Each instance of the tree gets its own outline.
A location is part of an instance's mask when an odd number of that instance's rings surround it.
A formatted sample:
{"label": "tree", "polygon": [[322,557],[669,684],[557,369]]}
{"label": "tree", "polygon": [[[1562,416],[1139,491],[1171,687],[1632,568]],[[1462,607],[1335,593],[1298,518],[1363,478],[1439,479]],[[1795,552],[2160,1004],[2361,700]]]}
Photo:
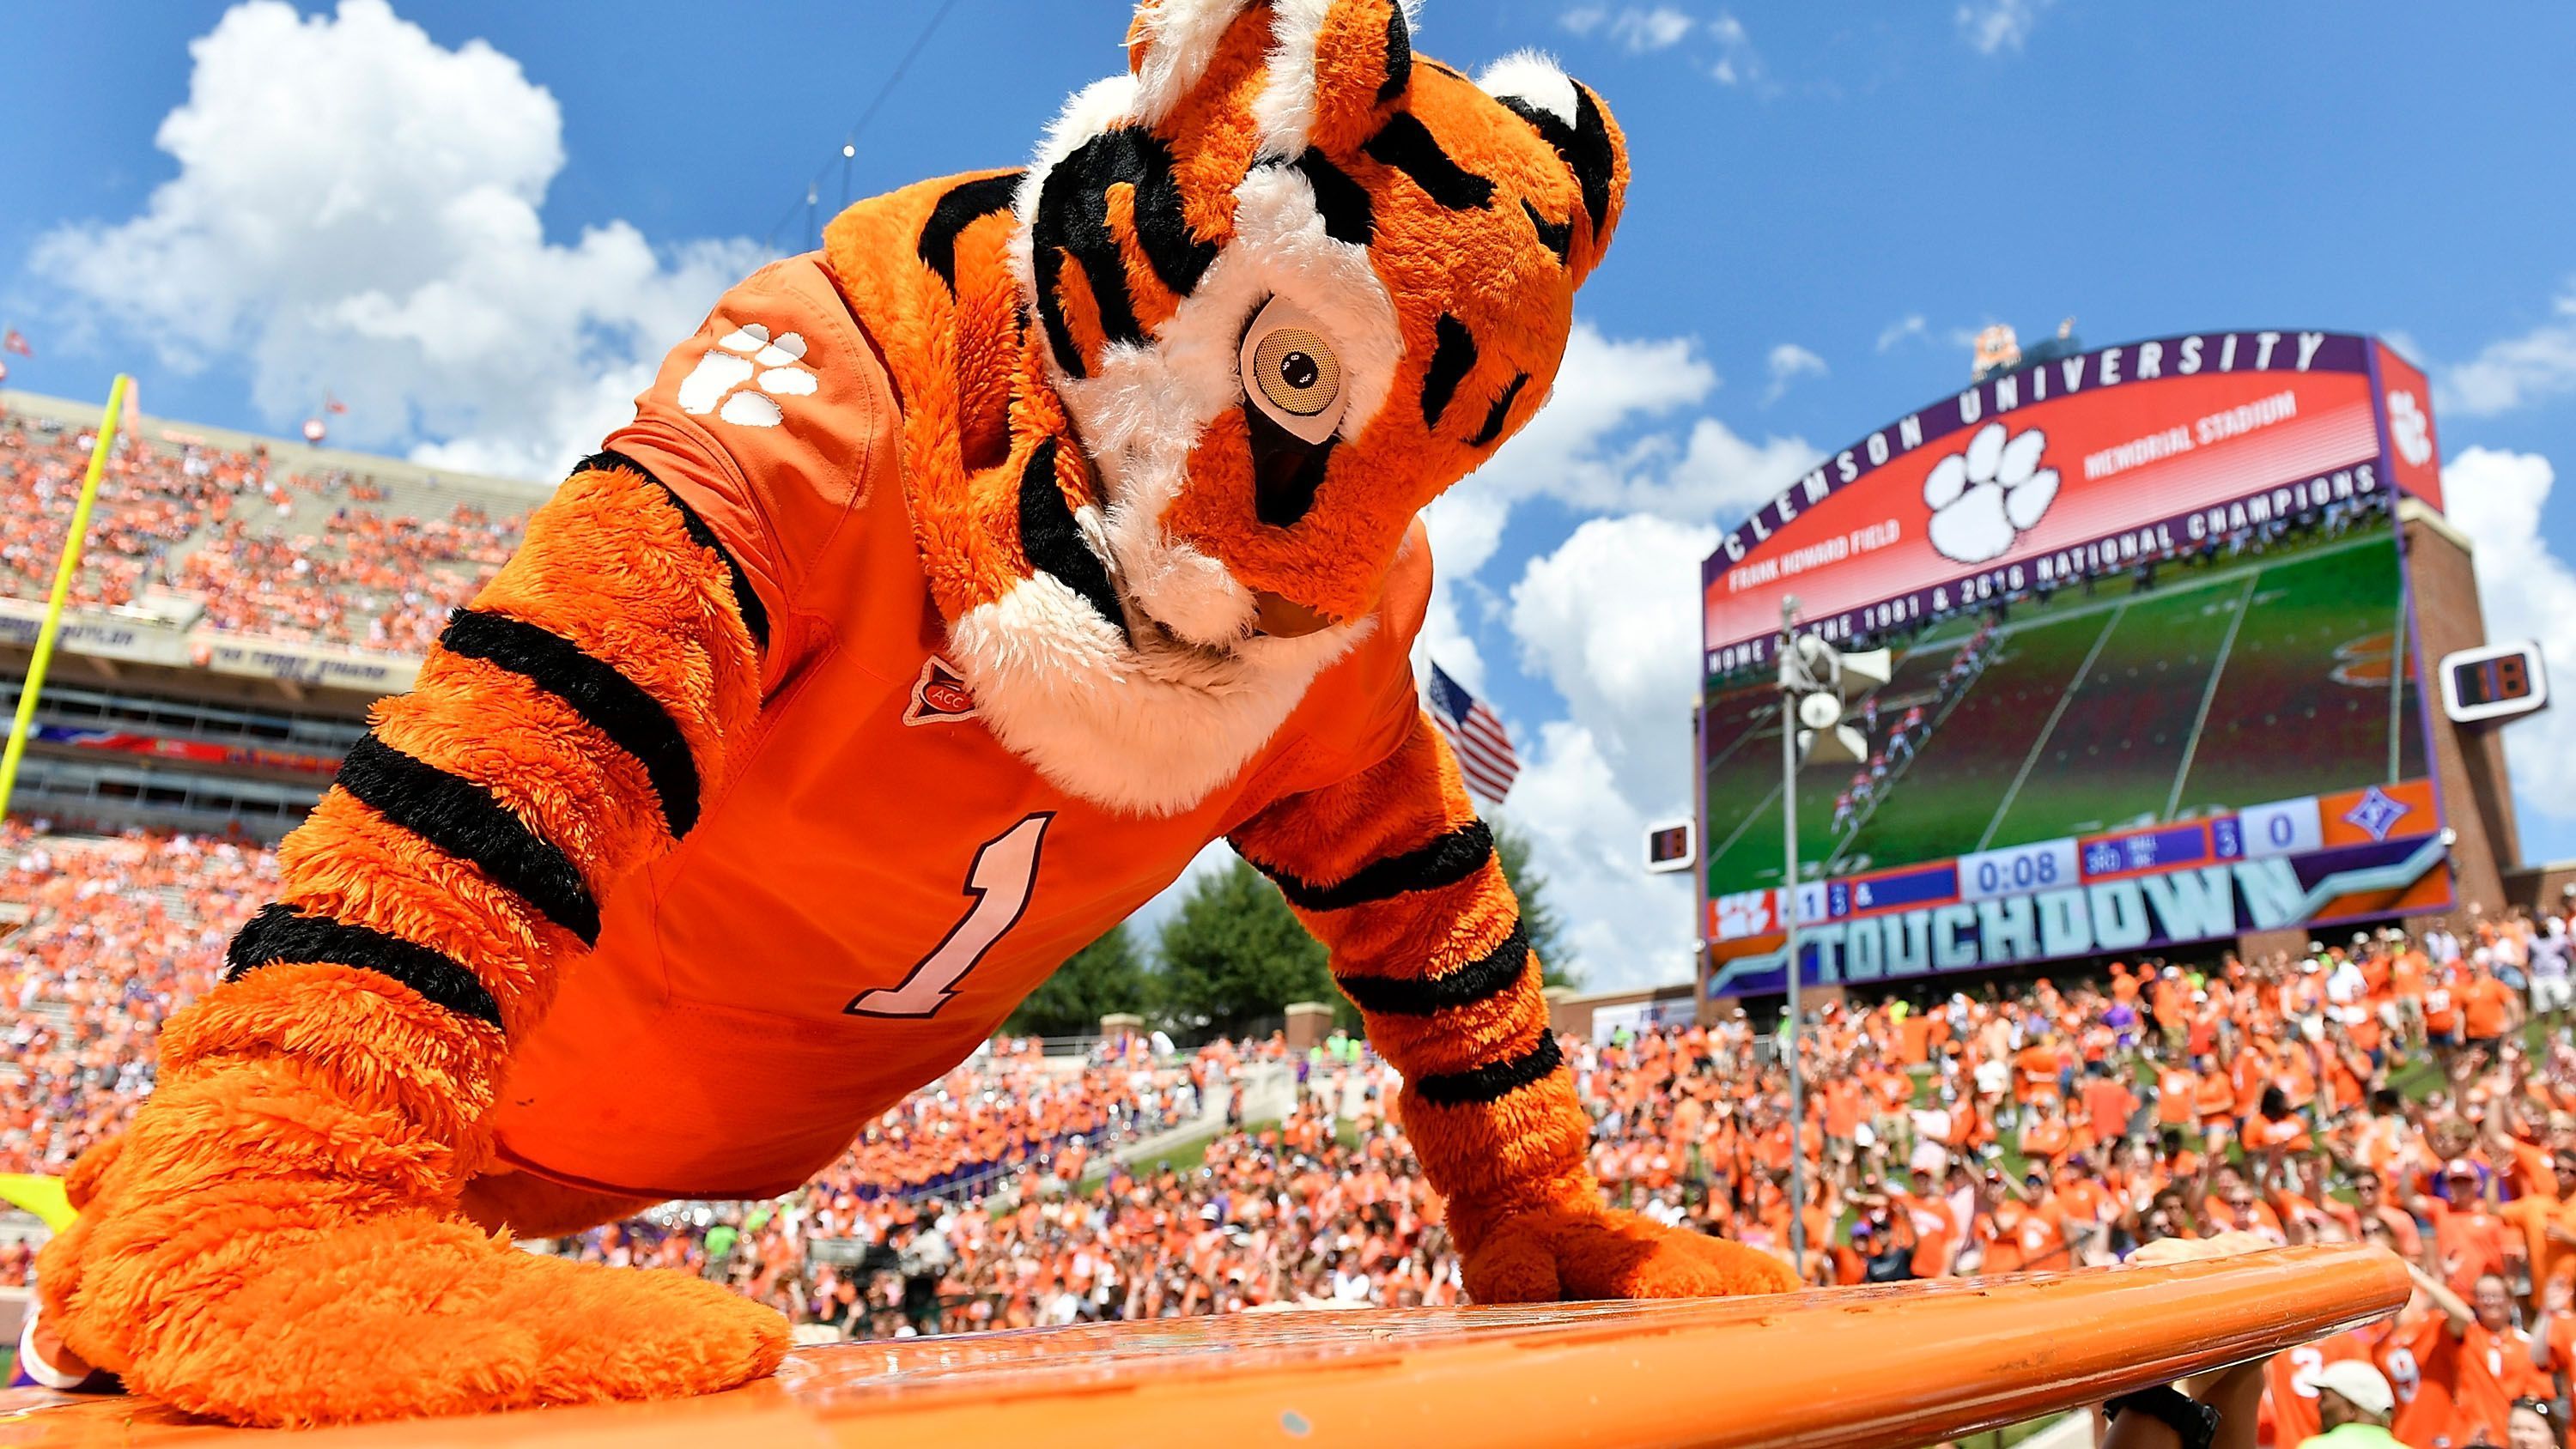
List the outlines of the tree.
{"label": "tree", "polygon": [[1299,924],[1277,889],[1239,858],[1225,870],[1201,876],[1161,930],[1158,943],[1159,969],[1156,975],[1160,1012],[1174,1027],[1236,1036],[1257,1019],[1276,1016],[1293,1001],[1336,1001],[1324,947]]}
{"label": "tree", "polygon": [[1123,922],[1067,960],[1018,1006],[1008,1019],[1004,1030],[1017,1035],[1088,1035],[1098,1031],[1101,1016],[1118,1012],[1142,1012],[1147,1003],[1148,985],[1144,965]]}
{"label": "tree", "polygon": [[1563,937],[1563,919],[1546,897],[1547,877],[1531,864],[1532,843],[1529,837],[1499,814],[1488,821],[1494,837],[1497,858],[1517,900],[1520,916],[1529,944],[1541,961],[1543,981],[1548,986],[1577,986],[1581,982],[1571,947]]}

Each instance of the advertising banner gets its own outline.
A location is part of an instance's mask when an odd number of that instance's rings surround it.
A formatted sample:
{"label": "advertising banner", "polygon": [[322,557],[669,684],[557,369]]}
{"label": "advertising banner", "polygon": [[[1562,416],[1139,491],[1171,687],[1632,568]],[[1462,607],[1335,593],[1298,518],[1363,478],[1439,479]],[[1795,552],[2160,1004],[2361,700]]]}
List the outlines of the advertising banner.
{"label": "advertising banner", "polygon": [[[201,668],[217,673],[382,693],[407,692],[416,679],[420,664],[418,657],[183,625],[143,613],[74,608],[66,610],[56,646],[62,652],[178,668]],[[32,648],[45,611],[44,601],[0,597],[0,643]]]}

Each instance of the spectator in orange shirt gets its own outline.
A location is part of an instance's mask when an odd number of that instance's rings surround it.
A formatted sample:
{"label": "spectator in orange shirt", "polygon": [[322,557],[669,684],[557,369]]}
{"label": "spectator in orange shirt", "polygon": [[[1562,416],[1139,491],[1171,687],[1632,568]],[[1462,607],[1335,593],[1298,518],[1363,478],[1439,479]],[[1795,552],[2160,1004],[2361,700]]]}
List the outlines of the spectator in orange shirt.
{"label": "spectator in orange shirt", "polygon": [[2459,1006],[2468,1046],[2492,1056],[2516,1023],[2521,1011],[2520,995],[2495,975],[2484,970],[2476,970],[2458,991]]}
{"label": "spectator in orange shirt", "polygon": [[2413,1217],[2389,1203],[2385,1198],[2384,1181],[2379,1170],[2362,1166],[2353,1173],[2352,1182],[2357,1220],[2364,1226],[2359,1236],[2368,1237],[2367,1225],[2375,1223],[2389,1235],[2391,1249],[2410,1262],[2421,1260],[2423,1247],[2420,1232]]}
{"label": "spectator in orange shirt", "polygon": [[2506,1401],[2527,1397],[2554,1398],[2555,1386],[2540,1361],[2546,1357],[2547,1347],[2513,1323],[2513,1299],[2505,1278],[2491,1273],[2478,1279],[2471,1303],[2478,1323],[2469,1336],[2469,1346],[2480,1358]]}
{"label": "spectator in orange shirt", "polygon": [[2023,1156],[2034,1161],[2046,1161],[2052,1168],[2064,1159],[2071,1148],[2071,1130],[2055,1096],[2040,1096],[2035,1101],[2019,1135],[2019,1149]]}
{"label": "spectator in orange shirt", "polygon": [[2552,1178],[2549,1191],[2531,1194],[2499,1207],[2499,1215],[2522,1232],[2537,1299],[2544,1285],[2553,1280],[2576,1278],[2576,1151],[2561,1149],[2551,1154]]}
{"label": "spectator in orange shirt", "polygon": [[2434,1227],[2434,1256],[2447,1289],[2465,1299],[2481,1276],[2504,1273],[2508,1249],[2508,1228],[2482,1189],[2476,1165],[2462,1157],[2448,1161],[2444,1171],[2445,1194],[2419,1196],[2412,1207],[2418,1217],[2430,1220]]}
{"label": "spectator in orange shirt", "polygon": [[2475,1312],[2462,1297],[2419,1268],[2408,1265],[2417,1285],[2417,1300],[2401,1315],[2399,1328],[2383,1352],[2397,1371],[2389,1375],[2400,1401],[2391,1432],[2401,1443],[2426,1449],[2461,1449],[2484,1434],[2486,1444],[2501,1444],[2506,1436],[2509,1402],[2485,1360],[2484,1343],[2472,1344],[2472,1335],[2481,1331]]}
{"label": "spectator in orange shirt", "polygon": [[2096,1143],[2117,1144],[2126,1138],[2131,1120],[2140,1105],[2136,1096],[2122,1076],[2114,1074],[2108,1063],[2097,1062],[2088,1067],[2088,1076],[2081,1093],[2087,1124]]}
{"label": "spectator in orange shirt", "polygon": [[2260,1198],[2253,1183],[2233,1164],[2222,1164],[2213,1170],[2213,1187],[2204,1205],[2211,1233],[2238,1231],[2253,1233],[2277,1246],[2286,1246],[2290,1240],[2278,1214]]}
{"label": "spectator in orange shirt", "polygon": [[2446,968],[2439,974],[2429,978],[2423,994],[2422,1006],[2427,1042],[2443,1060],[2448,1061],[2461,1045],[2460,1018],[2457,983],[2453,968]]}
{"label": "spectator in orange shirt", "polygon": [[2060,1094],[2064,1055],[2057,1044],[2053,1033],[2043,1030],[2034,1041],[2014,1055],[2014,1097],[2017,1104],[2027,1106],[2042,1097],[2054,1097]]}
{"label": "spectator in orange shirt", "polygon": [[2312,1150],[2314,1143],[2306,1122],[2297,1114],[2286,1092],[2279,1085],[2264,1088],[2254,1116],[2245,1124],[2244,1147],[2249,1154],[2263,1154],[2276,1164],[2284,1153],[2305,1153]]}

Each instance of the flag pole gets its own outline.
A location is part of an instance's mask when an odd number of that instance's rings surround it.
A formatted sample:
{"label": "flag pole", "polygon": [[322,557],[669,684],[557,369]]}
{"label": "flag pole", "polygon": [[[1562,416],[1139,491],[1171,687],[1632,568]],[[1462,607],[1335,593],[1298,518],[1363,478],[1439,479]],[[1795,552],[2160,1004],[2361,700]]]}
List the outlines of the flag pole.
{"label": "flag pole", "polygon": [[133,379],[121,373],[115,377],[55,575],[46,610],[19,695],[17,709],[4,752],[0,752],[0,818],[6,818],[40,692],[60,629],[61,619],[82,554],[91,514]]}

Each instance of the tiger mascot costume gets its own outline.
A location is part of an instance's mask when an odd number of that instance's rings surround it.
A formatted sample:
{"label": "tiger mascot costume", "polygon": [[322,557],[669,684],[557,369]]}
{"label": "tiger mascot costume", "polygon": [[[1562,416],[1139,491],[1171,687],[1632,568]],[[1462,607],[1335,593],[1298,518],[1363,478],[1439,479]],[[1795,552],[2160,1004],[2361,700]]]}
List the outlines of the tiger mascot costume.
{"label": "tiger mascot costume", "polygon": [[224,983],[166,1026],[159,1087],[124,1136],[84,1157],[68,1183],[80,1217],[41,1254],[42,1320],[56,1351],[182,1409],[249,1424],[294,1425],[715,1391],[770,1372],[789,1341],[780,1315],[688,1275],[583,1266],[516,1250],[507,1233],[560,1235],[672,1198],[758,1198],[792,1192],[878,1114],[967,1055],[1059,962],[1150,898],[1220,836],[1279,885],[1405,1083],[1397,1109],[1484,1302],[1737,1293],[1795,1286],[1772,1256],[1605,1208],[1514,899],[1407,665],[1431,578],[1417,512],[1527,422],[1551,389],[1578,284],[1603,258],[1628,179],[1620,133],[1594,95],[1538,57],[1514,56],[1475,80],[1414,54],[1397,0],[1146,0],[1129,33],[1130,71],[1075,96],[1027,169],[925,182],[853,206],[816,252],[770,264],[729,293],[638,402],[638,415],[529,519],[523,547],[446,630],[409,695],[386,700],[318,809],[280,846],[283,890],[231,943]]}

